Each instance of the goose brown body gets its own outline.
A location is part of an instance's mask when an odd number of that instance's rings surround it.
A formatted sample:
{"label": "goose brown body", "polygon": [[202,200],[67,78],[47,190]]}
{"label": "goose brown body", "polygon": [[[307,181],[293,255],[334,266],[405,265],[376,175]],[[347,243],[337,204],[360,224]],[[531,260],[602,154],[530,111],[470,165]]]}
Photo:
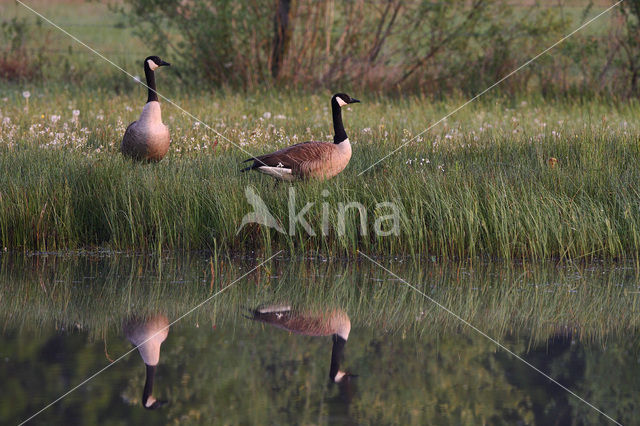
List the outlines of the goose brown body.
{"label": "goose brown body", "polygon": [[267,306],[252,311],[253,316],[252,319],[298,334],[312,336],[326,336],[336,334],[347,340],[351,327],[349,316],[342,310],[336,309],[318,312],[309,311],[307,312],[300,312],[292,311],[289,307]]}
{"label": "goose brown body", "polygon": [[292,179],[281,177],[286,180],[311,178],[320,179],[329,179],[340,173],[348,164],[352,154],[350,143],[348,139],[338,144],[313,141],[306,142],[294,145],[263,156],[256,157],[254,163],[258,171],[266,173],[264,166],[291,170]]}
{"label": "goose brown body", "polygon": [[254,170],[273,176],[278,179],[289,181],[311,178],[322,180],[331,178],[343,171],[350,161],[352,150],[343,125],[341,111],[342,106],[360,101],[342,93],[338,93],[332,97],[331,101],[334,127],[334,143],[311,141],[301,143],[267,154],[250,158],[244,162],[253,161],[253,164],[241,171]]}
{"label": "goose brown body", "polygon": [[121,150],[123,154],[137,160],[143,160],[158,161],[162,159],[168,151],[170,143],[170,135],[168,127],[162,123],[160,105],[158,101],[153,101],[146,104],[139,119],[130,124],[127,128],[121,144]]}

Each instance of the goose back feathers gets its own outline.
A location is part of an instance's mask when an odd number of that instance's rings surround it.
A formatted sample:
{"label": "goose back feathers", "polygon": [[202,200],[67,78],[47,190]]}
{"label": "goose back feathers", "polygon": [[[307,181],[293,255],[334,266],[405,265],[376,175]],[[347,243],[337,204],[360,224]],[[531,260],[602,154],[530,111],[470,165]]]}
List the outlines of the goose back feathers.
{"label": "goose back feathers", "polygon": [[347,314],[343,311],[338,309],[325,311],[317,313],[311,312],[297,312],[292,310],[287,306],[266,306],[251,311],[251,319],[258,321],[267,323],[273,326],[298,334],[310,336],[320,336],[337,335],[346,341],[348,338],[351,328],[350,320]]}

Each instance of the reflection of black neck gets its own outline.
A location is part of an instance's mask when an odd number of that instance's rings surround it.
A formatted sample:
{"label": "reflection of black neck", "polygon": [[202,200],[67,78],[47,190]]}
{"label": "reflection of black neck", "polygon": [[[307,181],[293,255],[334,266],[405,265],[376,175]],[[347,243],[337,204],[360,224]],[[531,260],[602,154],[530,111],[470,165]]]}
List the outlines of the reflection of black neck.
{"label": "reflection of black neck", "polygon": [[146,79],[146,83],[148,88],[148,96],[147,103],[153,101],[158,101],[158,97],[156,91],[156,87],[154,71],[150,69],[149,65],[147,61],[145,61],[144,67]]}
{"label": "reflection of black neck", "polygon": [[343,359],[345,346],[347,341],[338,335],[336,333],[333,337],[333,344],[331,360],[330,371],[329,376],[331,381],[335,381],[336,376],[338,373]]}
{"label": "reflection of black neck", "polygon": [[151,407],[147,407],[146,403],[151,395],[152,395],[154,378],[157,366],[151,366],[146,364],[146,379],[143,392],[142,403],[145,408],[153,408]]}
{"label": "reflection of black neck", "polygon": [[343,124],[341,112],[341,108],[337,101],[335,97],[332,100],[332,109],[334,129],[334,143],[339,143],[344,141],[347,137]]}

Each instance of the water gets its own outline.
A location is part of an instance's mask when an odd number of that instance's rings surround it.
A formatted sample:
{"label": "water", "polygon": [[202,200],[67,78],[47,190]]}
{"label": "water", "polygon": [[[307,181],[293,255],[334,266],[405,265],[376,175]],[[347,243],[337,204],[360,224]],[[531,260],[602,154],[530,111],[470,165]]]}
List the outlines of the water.
{"label": "water", "polygon": [[[399,424],[604,424],[607,418],[371,263],[279,258],[234,283],[234,279],[251,270],[261,259],[217,260],[198,255],[174,257],[110,256],[3,256],[0,284],[2,332],[0,336],[0,424],[15,424],[25,420],[102,368],[109,368],[31,420],[35,424]],[[398,259],[382,261],[387,267],[606,413],[626,425],[635,423],[639,413],[637,393],[640,389],[640,348],[637,337],[638,281],[634,267],[593,265],[554,265],[454,264]],[[213,295],[210,301],[172,326],[161,345],[151,395],[145,398],[146,367],[138,349],[117,360],[132,349],[133,334],[158,330]],[[144,410],[143,401],[168,401],[156,410]],[[334,332],[347,338],[343,347],[338,346]],[[265,322],[251,319],[258,314]]]}

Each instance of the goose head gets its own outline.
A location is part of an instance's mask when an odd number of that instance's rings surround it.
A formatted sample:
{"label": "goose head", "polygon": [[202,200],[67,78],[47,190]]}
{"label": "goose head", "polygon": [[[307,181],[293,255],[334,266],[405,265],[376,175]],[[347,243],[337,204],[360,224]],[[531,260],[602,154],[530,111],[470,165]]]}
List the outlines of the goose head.
{"label": "goose head", "polygon": [[144,65],[145,69],[150,69],[148,70],[154,71],[158,68],[162,66],[170,66],[170,63],[163,61],[160,57],[156,56],[148,56],[144,61]]}
{"label": "goose head", "polygon": [[334,102],[340,107],[353,103],[358,103],[361,102],[357,99],[351,97],[347,94],[343,93],[336,93],[332,98],[332,105]]}

